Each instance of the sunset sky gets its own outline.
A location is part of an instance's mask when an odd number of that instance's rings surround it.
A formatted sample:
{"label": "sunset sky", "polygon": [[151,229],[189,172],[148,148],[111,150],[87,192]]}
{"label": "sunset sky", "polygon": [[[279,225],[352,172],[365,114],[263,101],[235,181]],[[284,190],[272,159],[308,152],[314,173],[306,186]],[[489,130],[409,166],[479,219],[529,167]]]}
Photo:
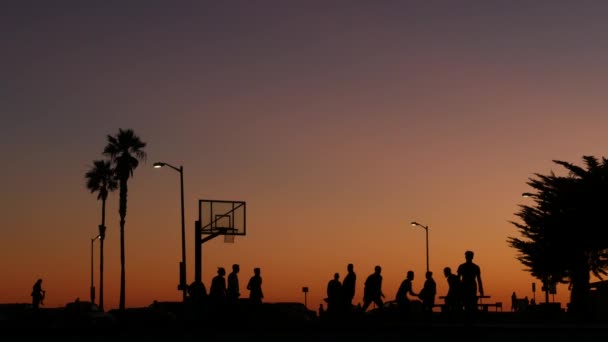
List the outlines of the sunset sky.
{"label": "sunset sky", "polygon": [[[129,183],[126,223],[126,307],[148,306],[153,300],[179,301],[178,266],[181,256],[181,237],[179,172],[151,167],[157,160],[184,167],[187,266],[188,283],[194,280],[194,226],[199,198],[247,202],[247,235],[225,244],[222,237],[203,244],[203,281],[208,288],[217,268],[240,264],[241,294],[255,267],[261,267],[266,302],[304,302],[303,286],[309,286],[307,305],[316,310],[335,271],[344,277],[347,263],[354,263],[358,278],[355,302],[362,302],[363,280],[381,264],[386,298],[391,301],[408,270],[415,271],[414,292],[422,287],[426,265],[424,229],[410,226],[412,220],[429,226],[430,265],[441,296],[448,290],[442,270],[446,265],[456,269],[470,248],[481,268],[486,293],[509,309],[511,292],[532,298],[531,282],[537,282],[536,302],[544,300],[538,281],[530,276],[506,242],[508,236],[519,236],[512,222],[520,204],[533,204],[520,195],[530,189],[525,182],[536,173],[564,172],[552,159],[582,164],[582,155],[605,156],[607,144],[608,1],[28,1],[0,3],[0,107],[0,150],[4,163],[1,173],[0,303],[29,302],[32,284],[42,277],[47,308],[89,298],[91,238],[97,236],[102,204],[86,189],[84,175],[107,143],[107,136],[130,127],[146,144],[147,160],[139,165]],[[109,194],[106,223],[104,298],[106,310],[119,307],[120,274],[118,194]],[[95,283],[99,295],[99,243],[94,243]],[[555,299],[565,306],[569,296],[567,285],[559,285]]]}

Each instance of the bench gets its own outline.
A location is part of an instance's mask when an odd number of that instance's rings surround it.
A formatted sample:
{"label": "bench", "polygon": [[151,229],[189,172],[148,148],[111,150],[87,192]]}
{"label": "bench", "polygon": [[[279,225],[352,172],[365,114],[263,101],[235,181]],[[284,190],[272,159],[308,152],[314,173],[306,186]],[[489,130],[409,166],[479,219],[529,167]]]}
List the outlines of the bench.
{"label": "bench", "polygon": [[[483,299],[487,299],[492,297],[488,295],[484,295],[482,296],[478,296],[479,301],[478,306],[478,307],[481,311],[488,312],[490,307],[494,307],[496,312],[497,311],[503,311],[502,308],[502,302],[488,303],[482,303]],[[440,307],[441,311],[445,311],[446,307],[445,303],[443,304],[435,304],[434,307]],[[437,298],[445,300],[445,296],[440,296]]]}
{"label": "bench", "polygon": [[495,309],[495,311],[502,311],[502,302],[497,302],[493,303],[479,303],[478,305],[481,311],[487,312],[489,311],[489,307],[494,307]]}

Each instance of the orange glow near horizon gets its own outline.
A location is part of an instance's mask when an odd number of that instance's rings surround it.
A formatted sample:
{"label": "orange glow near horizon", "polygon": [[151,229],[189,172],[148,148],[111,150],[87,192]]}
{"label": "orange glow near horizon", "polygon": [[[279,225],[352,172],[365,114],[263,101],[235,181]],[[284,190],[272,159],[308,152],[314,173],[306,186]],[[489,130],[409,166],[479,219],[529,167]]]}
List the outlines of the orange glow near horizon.
{"label": "orange glow near horizon", "polygon": [[[140,164],[129,181],[125,237],[126,259],[126,306],[139,307],[158,301],[180,301],[182,294],[177,288],[181,246],[180,186],[178,173],[152,169],[156,160],[184,166],[187,267],[187,282],[194,280],[194,226],[199,198],[247,202],[247,235],[225,244],[220,237],[203,244],[203,281],[208,288],[217,268],[240,264],[241,294],[255,267],[261,267],[265,302],[305,302],[301,287],[308,286],[307,306],[315,311],[324,300],[327,283],[337,271],[344,279],[347,263],[354,263],[357,276],[355,303],[362,301],[363,283],[376,264],[383,267],[385,300],[392,300],[408,269],[415,272],[414,291],[421,289],[426,268],[425,232],[410,225],[413,220],[429,227],[429,262],[441,296],[448,290],[441,270],[448,265],[455,271],[467,250],[474,250],[487,294],[509,311],[511,292],[544,302],[540,283],[529,275],[506,240],[518,234],[512,223],[520,204],[531,203],[520,195],[530,190],[525,183],[536,173],[562,172],[552,159],[580,163],[583,154],[602,157],[606,150],[607,105],[604,94],[608,49],[599,44],[608,28],[602,4],[594,6],[528,3],[517,8],[481,1],[474,7],[392,2],[336,6],[274,2],[271,10],[253,2],[147,5],[145,10],[114,4],[57,7],[44,4],[7,6],[0,35],[6,35],[0,85],[3,110],[0,151],[6,164],[2,169],[0,271],[3,276],[0,298],[1,303],[29,302],[33,283],[43,277],[47,307],[62,306],[75,299],[88,300],[90,281],[90,243],[101,221],[101,202],[86,189],[84,175],[93,161],[100,158],[108,134],[116,134],[119,128],[131,128],[146,144],[148,159]],[[104,289],[105,309],[118,308],[120,272],[118,198],[118,191],[107,198]],[[99,300],[99,242],[94,243],[94,281]],[[560,284],[553,299],[565,306],[569,299],[568,285]]]}

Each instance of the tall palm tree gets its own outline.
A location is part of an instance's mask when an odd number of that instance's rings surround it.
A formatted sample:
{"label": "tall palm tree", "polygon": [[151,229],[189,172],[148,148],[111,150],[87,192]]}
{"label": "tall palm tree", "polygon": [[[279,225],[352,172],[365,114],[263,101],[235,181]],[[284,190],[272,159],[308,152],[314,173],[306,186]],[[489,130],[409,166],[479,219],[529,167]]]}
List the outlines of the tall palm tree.
{"label": "tall palm tree", "polygon": [[146,152],[142,149],[147,145],[134,132],[132,129],[119,129],[119,131],[115,136],[107,135],[108,144],[104,148],[103,154],[109,157],[114,166],[114,171],[118,180],[119,186],[119,204],[120,226],[120,238],[121,272],[120,297],[119,310],[125,311],[125,265],[124,234],[125,220],[127,209],[127,197],[128,189],[127,185],[128,179],[132,176],[140,161],[146,161]]}
{"label": "tall palm tree", "polygon": [[117,182],[109,160],[95,160],[92,167],[85,173],[86,185],[87,189],[92,193],[98,193],[97,199],[102,201],[101,223],[99,226],[100,248],[100,283],[99,306],[102,311],[104,310],[103,282],[104,258],[105,222],[105,216],[106,200],[109,193],[117,189]]}

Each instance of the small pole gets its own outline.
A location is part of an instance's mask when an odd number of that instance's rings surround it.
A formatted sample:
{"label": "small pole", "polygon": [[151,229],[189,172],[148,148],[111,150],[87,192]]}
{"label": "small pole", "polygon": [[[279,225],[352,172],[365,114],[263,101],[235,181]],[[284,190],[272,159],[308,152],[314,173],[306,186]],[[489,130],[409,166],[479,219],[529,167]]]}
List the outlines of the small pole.
{"label": "small pole", "polygon": [[307,299],[308,287],[304,287],[303,286],[302,291],[304,294],[305,304],[304,302],[306,309],[307,307]]}

